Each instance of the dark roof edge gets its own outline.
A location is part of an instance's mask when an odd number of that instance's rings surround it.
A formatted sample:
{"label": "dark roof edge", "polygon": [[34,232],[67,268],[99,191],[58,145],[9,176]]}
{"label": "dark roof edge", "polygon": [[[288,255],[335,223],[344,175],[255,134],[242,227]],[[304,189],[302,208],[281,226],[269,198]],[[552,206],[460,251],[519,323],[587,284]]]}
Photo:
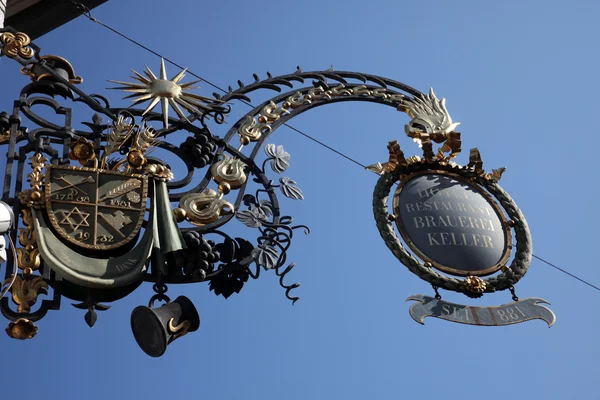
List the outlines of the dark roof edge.
{"label": "dark roof edge", "polygon": [[[79,16],[80,12],[74,5],[67,1],[47,0],[43,0],[10,17],[5,19],[4,26],[10,26],[18,31],[25,33],[33,40],[69,22]],[[108,0],[77,0],[86,6],[91,10],[96,7],[106,2]]]}

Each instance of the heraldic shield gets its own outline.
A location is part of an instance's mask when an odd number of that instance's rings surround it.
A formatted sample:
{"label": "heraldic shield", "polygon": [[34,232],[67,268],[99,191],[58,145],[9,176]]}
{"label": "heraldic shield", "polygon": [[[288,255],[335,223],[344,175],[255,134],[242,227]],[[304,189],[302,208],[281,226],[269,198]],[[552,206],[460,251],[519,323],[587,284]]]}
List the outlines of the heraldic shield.
{"label": "heraldic shield", "polygon": [[109,250],[121,247],[133,240],[139,232],[143,222],[146,208],[148,186],[147,177],[142,175],[79,167],[47,165],[45,195],[48,218],[58,236],[79,247],[96,250]]}

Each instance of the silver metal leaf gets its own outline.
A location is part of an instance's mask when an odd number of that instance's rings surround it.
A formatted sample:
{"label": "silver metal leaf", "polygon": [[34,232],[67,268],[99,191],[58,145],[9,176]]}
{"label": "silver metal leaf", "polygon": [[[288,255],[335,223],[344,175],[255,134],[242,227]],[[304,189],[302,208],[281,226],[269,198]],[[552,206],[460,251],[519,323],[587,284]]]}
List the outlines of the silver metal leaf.
{"label": "silver metal leaf", "polygon": [[258,266],[262,266],[266,271],[275,267],[278,259],[278,254],[277,249],[271,246],[263,244],[253,250],[251,254],[254,260]]}
{"label": "silver metal leaf", "polygon": [[261,226],[262,226],[262,222],[260,218],[259,218],[253,213],[249,210],[245,210],[241,211],[236,212],[236,218],[245,225],[252,228],[257,228]]}
{"label": "silver metal leaf", "polygon": [[273,171],[277,173],[282,173],[289,168],[291,155],[285,151],[282,145],[277,146],[270,143],[265,146],[265,152],[268,157],[272,158],[270,164]]}
{"label": "silver metal leaf", "polygon": [[281,177],[283,178],[279,178],[280,188],[283,194],[287,197],[296,200],[303,200],[304,198],[303,194],[300,188],[296,184],[296,182],[291,179],[286,177]]}
{"label": "silver metal leaf", "polygon": [[264,214],[266,220],[266,217],[268,217],[272,216],[272,204],[270,201],[266,200],[261,200],[259,205],[260,209]]}

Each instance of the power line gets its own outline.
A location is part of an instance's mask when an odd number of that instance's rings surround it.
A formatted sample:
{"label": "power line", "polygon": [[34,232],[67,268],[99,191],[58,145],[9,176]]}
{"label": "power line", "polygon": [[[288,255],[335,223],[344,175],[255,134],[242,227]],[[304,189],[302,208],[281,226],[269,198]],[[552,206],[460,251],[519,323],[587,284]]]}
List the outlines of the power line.
{"label": "power line", "polygon": [[[84,5],[73,0],[64,0],[69,2],[79,10],[83,16],[87,17],[91,21],[96,23],[102,26],[132,43],[142,48],[156,56],[162,58],[169,63],[183,70],[184,67],[142,44],[126,35],[93,17],[89,8]],[[344,158],[360,166],[364,169],[366,166],[353,158],[337,150],[306,133],[284,122],[283,125],[303,136],[322,146]],[[545,260],[533,254],[533,257],[542,262],[575,279],[587,285],[600,292],[600,287],[594,285]],[[228,92],[219,86],[211,82],[189,70],[187,72],[191,75],[226,94]],[[243,103],[253,108],[254,107],[251,103],[242,100]]]}
{"label": "power line", "polygon": [[559,267],[554,264],[547,261],[535,255],[533,255],[533,257],[560,271],[561,272],[568,275],[573,278],[597,290],[598,291],[600,291],[600,288],[582,279],[563,269]]}

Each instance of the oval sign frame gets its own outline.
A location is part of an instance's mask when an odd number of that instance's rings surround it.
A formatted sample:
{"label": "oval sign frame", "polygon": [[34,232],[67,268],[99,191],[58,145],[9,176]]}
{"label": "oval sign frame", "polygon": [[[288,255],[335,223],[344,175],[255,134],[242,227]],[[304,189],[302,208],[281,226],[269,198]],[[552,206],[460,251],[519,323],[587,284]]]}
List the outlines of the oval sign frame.
{"label": "oval sign frame", "polygon": [[494,198],[509,218],[507,225],[512,229],[515,252],[511,262],[505,268],[501,268],[501,273],[482,278],[485,285],[484,294],[509,289],[514,285],[526,274],[532,259],[532,245],[531,236],[527,222],[524,216],[509,194],[504,191],[498,183],[488,178],[483,171],[477,171],[471,166],[462,166],[444,161],[415,160],[405,165],[399,164],[394,171],[382,174],[376,184],[373,193],[373,213],[378,230],[386,245],[397,259],[411,272],[434,287],[465,294],[469,296],[472,292],[467,279],[461,279],[441,273],[429,263],[419,259],[406,249],[399,237],[393,223],[395,217],[389,214],[389,198],[391,194],[393,185],[406,176],[419,171],[427,171],[436,170],[454,173],[469,181],[473,185],[481,186]]}
{"label": "oval sign frame", "polygon": [[[396,226],[404,241],[413,252],[423,260],[430,263],[434,267],[439,270],[446,273],[457,276],[485,276],[492,275],[503,267],[509,258],[512,251],[512,234],[505,214],[499,205],[488,192],[479,185],[475,184],[456,173],[435,169],[427,169],[412,173],[401,178],[401,182],[395,192],[393,199],[393,209],[396,216]],[[500,222],[504,240],[504,247],[498,261],[492,266],[483,270],[475,271],[462,270],[450,267],[434,260],[415,244],[409,234],[403,226],[399,218],[401,205],[399,201],[400,195],[406,184],[415,178],[426,175],[442,175],[456,180],[474,190],[486,201],[494,211]]]}

